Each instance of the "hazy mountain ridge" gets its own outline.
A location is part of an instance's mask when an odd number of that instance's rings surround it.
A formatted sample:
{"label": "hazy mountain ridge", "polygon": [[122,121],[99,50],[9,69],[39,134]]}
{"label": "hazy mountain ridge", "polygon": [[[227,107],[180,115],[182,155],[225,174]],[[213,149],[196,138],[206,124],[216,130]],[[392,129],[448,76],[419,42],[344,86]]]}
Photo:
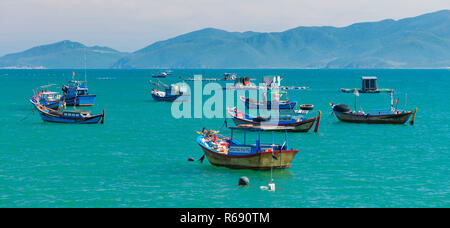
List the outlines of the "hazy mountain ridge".
{"label": "hazy mountain ridge", "polygon": [[[181,35],[167,40],[156,42],[133,53],[122,53],[109,48],[95,46],[87,48],[82,44],[68,41],[65,46],[59,43],[30,49],[24,52],[8,55],[0,58],[0,67],[25,65],[42,66],[48,68],[60,68],[64,66],[70,68],[78,68],[83,66],[84,57],[79,56],[85,50],[89,50],[90,55],[97,55],[93,58],[87,57],[87,65],[96,68],[276,68],[442,68],[450,66],[450,9],[399,20],[388,19],[376,22],[366,22],[353,24],[345,27],[318,26],[306,27],[299,27],[281,32],[260,33],[256,32],[229,32],[213,28],[208,28]],[[77,53],[72,59],[69,53]],[[92,63],[93,59],[97,59],[98,63]]]}
{"label": "hazy mountain ridge", "polygon": [[8,54],[0,58],[0,67],[7,68],[15,67],[16,68],[52,68],[56,69],[61,68],[84,68],[85,64],[87,68],[108,68],[119,59],[125,56],[128,53],[123,53],[107,47],[96,46],[88,47],[80,43],[66,40],[57,43],[46,45],[38,46],[19,53]]}

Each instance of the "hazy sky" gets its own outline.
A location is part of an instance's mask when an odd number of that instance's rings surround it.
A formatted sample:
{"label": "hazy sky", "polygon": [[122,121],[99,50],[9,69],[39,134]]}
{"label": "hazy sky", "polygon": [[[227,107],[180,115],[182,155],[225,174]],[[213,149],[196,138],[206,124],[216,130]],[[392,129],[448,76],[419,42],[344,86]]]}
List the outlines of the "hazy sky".
{"label": "hazy sky", "polygon": [[211,27],[232,31],[240,31],[277,32],[300,26],[328,25],[341,27],[357,22],[382,20],[387,18],[398,19],[450,8],[450,0],[269,0],[88,0],[0,0],[0,56],[8,53],[21,51],[37,45],[52,43],[66,39],[83,43],[90,46],[95,45],[107,46],[122,51],[134,51],[159,40],[162,40],[195,30]]}

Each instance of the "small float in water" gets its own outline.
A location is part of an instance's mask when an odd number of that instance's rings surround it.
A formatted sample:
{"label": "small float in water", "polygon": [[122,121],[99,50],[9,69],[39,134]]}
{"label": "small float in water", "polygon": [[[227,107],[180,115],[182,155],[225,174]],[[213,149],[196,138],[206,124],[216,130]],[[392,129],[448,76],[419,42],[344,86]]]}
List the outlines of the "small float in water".
{"label": "small float in water", "polygon": [[[201,160],[203,160],[205,156],[212,165],[225,167],[235,169],[252,169],[257,170],[280,169],[289,168],[298,150],[293,149],[288,147],[287,132],[285,132],[284,144],[266,143],[261,143],[261,135],[262,131],[260,128],[249,126],[239,126],[237,127],[230,127],[231,131],[231,137],[226,137],[218,134],[218,131],[210,131],[202,130],[202,132],[197,132],[201,135],[197,139],[197,144],[203,149],[204,154]],[[258,134],[258,138],[254,144],[247,144],[246,139],[246,134],[249,132],[255,132]],[[235,139],[234,132],[236,131],[242,131],[244,134],[244,140],[242,144]]]}
{"label": "small float in water", "polygon": [[[405,109],[402,111],[397,110],[394,106],[393,96],[394,92],[391,92],[391,106],[389,110],[377,110],[366,113],[363,111],[356,111],[357,97],[359,94],[357,90],[355,90],[355,107],[352,111],[349,106],[344,104],[337,104],[329,103],[332,108],[333,112],[340,121],[354,123],[363,123],[386,124],[405,124],[412,115],[411,125],[413,125],[415,117],[417,111],[417,107],[414,111],[406,111],[406,101],[405,104]],[[398,103],[398,100],[395,101]]]}
{"label": "small float in water", "polygon": [[298,110],[293,110],[295,114],[307,115],[305,114],[307,114],[314,109],[314,105],[312,104],[304,104],[300,105],[300,106]]}
{"label": "small float in water", "polygon": [[[227,106],[227,112],[231,117],[233,121],[237,126],[242,125],[249,125],[255,127],[260,128],[265,131],[280,131],[303,132],[307,132],[313,127],[314,123],[320,119],[320,115],[316,117],[311,118],[307,118],[303,116],[299,116],[295,117],[291,115],[280,115],[276,118],[259,116],[257,117],[253,117],[248,114],[242,112],[237,110],[236,108],[230,109]],[[316,133],[318,129],[318,125],[317,124],[315,129]]]}
{"label": "small float in water", "polygon": [[47,122],[60,123],[66,123],[85,124],[89,124],[104,123],[105,111],[101,114],[97,115],[92,115],[90,111],[79,110],[75,110],[71,111],[63,110],[59,111],[47,108],[37,102],[33,102],[34,105],[43,121]]}

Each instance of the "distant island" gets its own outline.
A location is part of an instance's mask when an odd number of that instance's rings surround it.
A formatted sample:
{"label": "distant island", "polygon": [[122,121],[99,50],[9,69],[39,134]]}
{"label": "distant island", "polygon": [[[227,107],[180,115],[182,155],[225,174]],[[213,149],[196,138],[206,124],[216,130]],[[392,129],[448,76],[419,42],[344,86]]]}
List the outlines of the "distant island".
{"label": "distant island", "polygon": [[87,68],[94,69],[140,69],[159,68],[163,69],[174,68],[448,68],[450,64],[450,9],[399,20],[388,19],[377,22],[356,23],[349,26],[340,28],[328,26],[299,27],[282,32],[261,33],[257,32],[232,32],[211,28],[203,29],[158,42],[131,53],[121,52],[111,48],[98,46],[88,47],[80,43],[67,40],[52,44],[35,47],[19,53],[9,54],[0,58],[0,68],[7,69],[39,69],[83,68],[85,63]]}

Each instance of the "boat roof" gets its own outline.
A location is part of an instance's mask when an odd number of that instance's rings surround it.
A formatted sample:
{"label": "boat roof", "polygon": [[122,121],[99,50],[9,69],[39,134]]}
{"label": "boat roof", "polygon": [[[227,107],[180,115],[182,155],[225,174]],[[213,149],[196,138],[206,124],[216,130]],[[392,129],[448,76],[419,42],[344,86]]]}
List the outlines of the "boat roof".
{"label": "boat roof", "polygon": [[90,114],[91,112],[92,111],[80,110],[72,110],[74,111],[70,110],[65,110],[61,112],[68,113],[75,113],[86,114]]}
{"label": "boat roof", "polygon": [[375,76],[362,76],[361,78],[362,80],[375,79],[376,81],[377,77]]}

